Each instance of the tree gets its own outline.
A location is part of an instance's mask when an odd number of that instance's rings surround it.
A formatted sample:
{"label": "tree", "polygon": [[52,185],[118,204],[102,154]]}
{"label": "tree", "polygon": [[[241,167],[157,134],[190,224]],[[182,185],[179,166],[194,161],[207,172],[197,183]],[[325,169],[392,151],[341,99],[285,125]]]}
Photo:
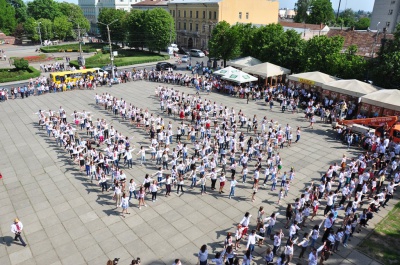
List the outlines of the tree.
{"label": "tree", "polygon": [[304,64],[302,60],[303,56],[304,49],[306,42],[302,38],[300,34],[294,30],[288,30],[284,32],[282,39],[281,38],[280,42],[280,51],[281,49],[280,55],[281,54],[277,61],[278,65],[285,67],[289,69],[294,73],[298,73],[304,71]]}
{"label": "tree", "polygon": [[[109,26],[110,32],[111,41],[124,43],[126,39],[127,34],[127,30],[123,30],[124,20],[127,14],[127,12],[123,10],[114,9],[110,8],[102,8],[97,21],[105,24],[109,24],[114,21],[118,20]],[[102,39],[108,41],[108,37],[107,28],[105,25],[99,23],[98,26]]]}
{"label": "tree", "polygon": [[48,19],[52,21],[58,16],[64,15],[59,12],[59,7],[58,3],[53,0],[33,0],[32,2],[28,2],[27,7],[27,11],[29,15],[30,16],[37,20],[42,19]]}
{"label": "tree", "polygon": [[[354,11],[351,9],[346,9],[340,13],[339,16],[339,20],[340,18],[342,19],[341,22],[343,22],[338,25],[342,26],[343,25],[345,27],[351,27],[355,25],[356,24],[355,15]],[[339,22],[338,20],[337,22]]]}
{"label": "tree", "polygon": [[53,24],[51,20],[42,18],[38,20],[38,25],[40,22],[40,32],[42,37],[42,41],[49,40],[53,39],[54,37]]}
{"label": "tree", "polygon": [[314,0],[313,2],[312,0],[310,15],[307,17],[306,22],[308,23],[315,24],[319,24],[323,23],[325,24],[334,21],[335,17],[333,8],[331,3],[330,0]]}
{"label": "tree", "polygon": [[15,10],[13,6],[6,2],[6,0],[0,0],[0,29],[4,34],[8,35],[14,32],[16,25],[17,25],[17,21],[15,17]]}
{"label": "tree", "polygon": [[129,29],[127,40],[129,47],[143,48],[145,44],[145,34],[146,36],[145,27],[146,20],[145,17],[145,12],[140,10],[134,9],[132,9],[125,19],[124,28]]}
{"label": "tree", "polygon": [[367,17],[363,17],[365,18],[360,18],[355,24],[355,29],[358,30],[364,30],[368,29],[368,28],[370,24],[370,19]]}
{"label": "tree", "polygon": [[38,26],[37,22],[34,18],[30,17],[29,16],[24,24],[24,28],[25,32],[28,36],[31,41],[36,42],[40,40],[38,32]]}
{"label": "tree", "polygon": [[350,45],[345,53],[335,53],[328,56],[329,74],[336,76],[343,79],[352,79],[365,80],[365,74],[367,65],[367,61],[363,57],[356,55],[357,51],[357,47],[354,45]]}
{"label": "tree", "polygon": [[14,65],[16,69],[21,70],[25,70],[29,68],[29,62],[26,60],[22,58],[18,59],[14,59],[13,65]]}
{"label": "tree", "polygon": [[27,15],[27,7],[24,1],[22,0],[7,0],[8,3],[14,7],[15,11],[15,17],[18,23],[25,22],[28,16]]}
{"label": "tree", "polygon": [[[90,29],[90,22],[85,18],[82,10],[78,5],[71,3],[64,2],[60,2],[59,4],[58,2],[58,6],[60,13],[66,16],[68,21],[72,22],[73,26],[73,27],[77,27],[79,23],[79,28],[83,29],[88,32]],[[75,33],[70,36],[75,37]]]}
{"label": "tree", "polygon": [[329,66],[329,57],[336,54],[340,53],[343,46],[344,40],[341,36],[328,37],[324,35],[322,36],[316,36],[309,40],[306,43],[303,55],[303,62],[305,63],[304,70],[307,71],[320,71],[326,73],[330,73]]}
{"label": "tree", "polygon": [[244,56],[251,56],[253,55],[254,43],[254,33],[256,32],[257,28],[250,23],[246,24],[241,23],[237,23],[232,27],[236,27],[239,32],[240,41],[240,47],[241,55]]}
{"label": "tree", "polygon": [[64,40],[66,37],[71,35],[73,25],[72,24],[68,19],[68,17],[64,16],[59,16],[61,17],[56,17],[53,23],[53,30],[58,39]]}
{"label": "tree", "polygon": [[308,13],[306,13],[310,10],[313,0],[298,0],[296,4],[295,3],[296,14],[294,18],[294,22],[301,23],[305,22],[308,16]]}
{"label": "tree", "polygon": [[267,24],[269,25],[259,27],[254,33],[253,46],[254,48],[251,56],[255,57],[262,61],[266,61],[277,64],[279,62],[279,58],[282,54],[280,43],[281,39],[282,39],[284,34],[284,30],[282,26],[278,24]]}
{"label": "tree", "polygon": [[224,60],[224,64],[226,67],[226,61],[230,59],[234,58],[240,55],[240,40],[239,31],[237,27],[233,27],[231,28],[230,24],[225,21],[221,21],[213,28],[212,35],[209,41],[210,57],[217,58],[221,58]]}
{"label": "tree", "polygon": [[144,25],[145,33],[145,42],[150,51],[160,51],[166,48],[170,43],[176,37],[174,29],[174,20],[170,13],[163,9],[159,8],[156,8],[145,12],[145,21]]}

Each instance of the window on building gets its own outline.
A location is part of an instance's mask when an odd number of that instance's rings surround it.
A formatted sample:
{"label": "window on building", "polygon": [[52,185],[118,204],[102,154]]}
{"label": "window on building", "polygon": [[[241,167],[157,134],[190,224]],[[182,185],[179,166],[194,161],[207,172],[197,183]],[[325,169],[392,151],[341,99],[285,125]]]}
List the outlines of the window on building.
{"label": "window on building", "polygon": [[209,31],[211,34],[212,29],[212,25],[209,25]]}
{"label": "window on building", "polygon": [[249,19],[249,14],[250,13],[246,12],[246,19]]}
{"label": "window on building", "polygon": [[196,11],[196,18],[199,18],[199,11]]}
{"label": "window on building", "polygon": [[184,12],[184,18],[186,18],[186,9]]}
{"label": "window on building", "polygon": [[186,27],[186,23],[184,21],[183,26],[185,31],[187,28]]}
{"label": "window on building", "polygon": [[178,22],[178,30],[182,29],[181,28],[181,22]]}
{"label": "window on building", "polygon": [[391,22],[386,22],[386,27],[390,27]]}
{"label": "window on building", "polygon": [[242,19],[242,12],[239,12],[239,19]]}
{"label": "window on building", "polygon": [[190,18],[192,18],[192,11],[190,11]]}
{"label": "window on building", "polygon": [[213,18],[212,17],[212,13],[213,12],[209,11],[209,19]]}
{"label": "window on building", "polygon": [[181,10],[178,10],[178,17],[181,17]]}
{"label": "window on building", "polygon": [[206,26],[203,22],[202,27],[202,32],[205,32]]}
{"label": "window on building", "polygon": [[206,11],[203,11],[203,19],[207,18],[206,17]]}
{"label": "window on building", "polygon": [[217,18],[217,12],[214,12],[214,20],[218,19]]}
{"label": "window on building", "polygon": [[393,10],[391,8],[388,13],[388,15],[392,15],[393,14]]}
{"label": "window on building", "polygon": [[192,25],[192,23],[189,23],[189,31],[192,31],[193,30]]}
{"label": "window on building", "polygon": [[173,17],[175,17],[175,10],[173,10]]}
{"label": "window on building", "polygon": [[199,30],[199,24],[195,24],[195,31],[198,32]]}

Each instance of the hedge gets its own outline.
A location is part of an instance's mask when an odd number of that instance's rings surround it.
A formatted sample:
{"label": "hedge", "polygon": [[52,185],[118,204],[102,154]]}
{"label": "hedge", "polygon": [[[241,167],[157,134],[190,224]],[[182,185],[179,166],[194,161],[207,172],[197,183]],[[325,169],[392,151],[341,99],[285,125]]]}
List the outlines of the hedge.
{"label": "hedge", "polygon": [[41,75],[40,71],[31,66],[26,70],[19,70],[15,68],[7,69],[0,69],[0,83],[10,82],[15,81],[21,81],[28,80],[31,78],[35,78],[40,76]]}
{"label": "hedge", "polygon": [[[42,47],[41,46],[40,50],[45,53],[68,52],[79,52],[79,45],[80,44],[76,43],[74,44],[54,45]],[[99,49],[101,49],[105,46],[109,46],[108,45],[107,43],[88,43],[83,45],[82,46],[82,52],[86,53],[95,52]],[[118,46],[114,45],[113,44],[113,49],[115,49],[119,48]]]}

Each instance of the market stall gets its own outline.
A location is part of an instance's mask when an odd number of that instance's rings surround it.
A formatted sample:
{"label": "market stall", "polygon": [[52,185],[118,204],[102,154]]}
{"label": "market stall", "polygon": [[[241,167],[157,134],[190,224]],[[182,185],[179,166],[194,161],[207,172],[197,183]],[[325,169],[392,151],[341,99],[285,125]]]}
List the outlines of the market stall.
{"label": "market stall", "polygon": [[383,89],[372,93],[365,95],[360,98],[361,102],[361,105],[359,109],[359,113],[363,116],[369,117],[390,116],[400,116],[400,91],[396,89]]}
{"label": "market stall", "polygon": [[291,70],[271,63],[265,62],[267,63],[263,63],[248,67],[242,69],[244,72],[258,76],[264,79],[265,79],[265,85],[269,84],[270,85],[274,85],[278,83],[285,82],[286,76],[286,75],[291,73]]}
{"label": "market stall", "polygon": [[331,82],[337,80],[339,80],[339,78],[328,75],[321,72],[316,71],[314,72],[309,72],[296,74],[288,76],[289,84],[290,87],[301,87],[307,89],[316,89],[320,91],[321,92],[323,84]]}
{"label": "market stall", "polygon": [[240,70],[237,69],[233,67],[229,66],[227,67],[226,67],[217,71],[213,72],[214,75],[223,76],[228,76],[232,74],[232,73],[236,73],[240,71]]}
{"label": "market stall", "polygon": [[241,69],[259,64],[263,63],[259,60],[253,57],[249,56],[245,57],[232,60],[229,60],[227,63],[228,66],[232,66]]}
{"label": "market stall", "polygon": [[259,79],[246,73],[242,71],[238,71],[238,72],[233,73],[230,75],[223,76],[221,79],[222,79],[236,83],[240,84],[244,83],[253,82],[258,80]]}

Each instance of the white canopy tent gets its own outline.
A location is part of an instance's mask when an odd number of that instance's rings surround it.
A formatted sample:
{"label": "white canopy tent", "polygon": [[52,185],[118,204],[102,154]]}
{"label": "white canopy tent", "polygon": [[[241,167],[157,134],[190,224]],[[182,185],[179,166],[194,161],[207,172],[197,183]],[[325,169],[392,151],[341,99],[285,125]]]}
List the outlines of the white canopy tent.
{"label": "white canopy tent", "polygon": [[322,89],[323,89],[335,92],[342,94],[349,95],[355,97],[361,97],[368,94],[375,92],[379,90],[379,88],[367,83],[354,79],[349,79],[351,80],[338,80],[334,81],[324,84],[322,84]]}
{"label": "white canopy tent", "polygon": [[391,109],[396,111],[400,111],[400,91],[396,89],[383,89],[372,93],[365,95],[361,97],[361,103],[366,103],[375,106],[381,107],[387,109]]}
{"label": "white canopy tent", "polygon": [[286,74],[290,74],[291,70],[282,67],[271,63],[265,62],[267,63],[263,63],[248,67],[242,69],[242,71],[243,71],[247,73],[257,75],[262,77],[265,78],[283,75]]}
{"label": "white canopy tent", "polygon": [[239,71],[234,73],[233,73],[230,75],[223,76],[222,79],[229,81],[230,81],[241,84],[242,83],[244,83],[256,81],[259,79],[246,73],[241,71]]}
{"label": "white canopy tent", "polygon": [[215,75],[224,76],[228,76],[232,74],[233,73],[235,73],[241,71],[233,67],[229,66],[222,69],[216,71],[212,73]]}
{"label": "white canopy tent", "polygon": [[338,80],[338,78],[325,74],[321,72],[316,71],[314,72],[309,72],[291,75],[287,77],[289,78],[287,79],[314,86],[319,86],[320,88],[323,84]]}
{"label": "white canopy tent", "polygon": [[263,63],[261,61],[253,57],[249,56],[248,57],[238,58],[239,59],[229,60],[227,63],[227,65],[240,68],[244,68]]}

